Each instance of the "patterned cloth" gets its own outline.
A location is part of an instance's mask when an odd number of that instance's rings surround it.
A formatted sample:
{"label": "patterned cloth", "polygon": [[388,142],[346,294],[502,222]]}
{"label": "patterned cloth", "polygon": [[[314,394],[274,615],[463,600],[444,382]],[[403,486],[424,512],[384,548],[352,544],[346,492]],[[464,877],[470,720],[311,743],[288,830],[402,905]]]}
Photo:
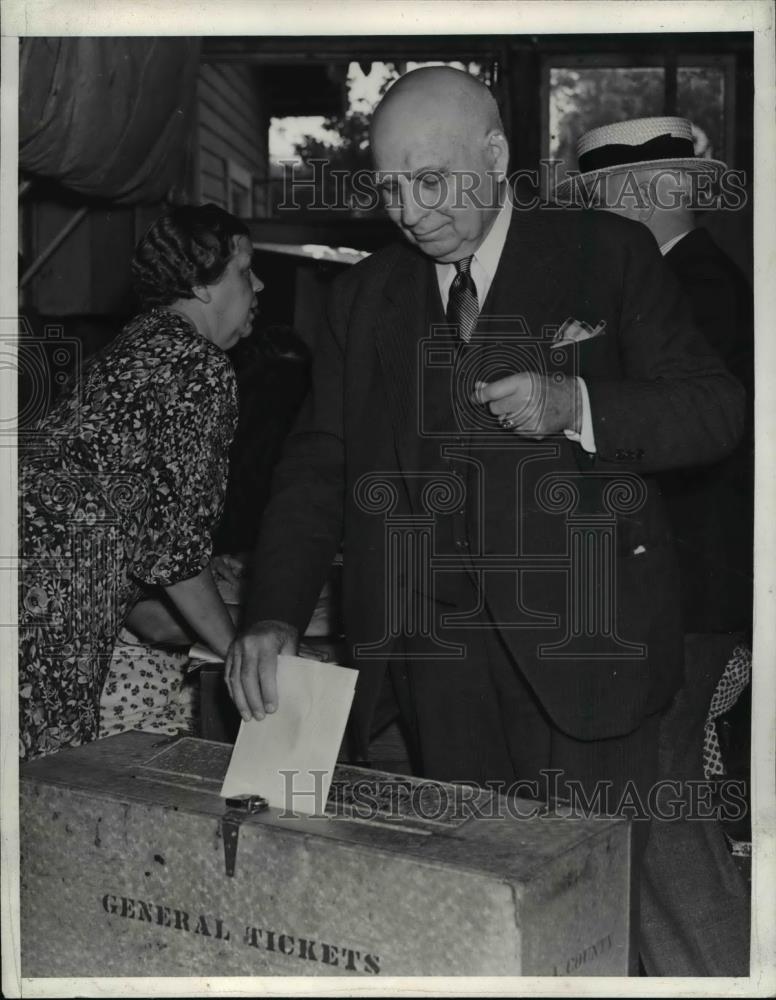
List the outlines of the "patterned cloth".
{"label": "patterned cloth", "polygon": [[101,695],[99,737],[105,738],[134,728],[171,735],[184,731],[194,734],[198,731],[199,713],[198,673],[186,671],[190,661],[188,650],[181,651],[148,646],[128,629],[124,628],[119,632]]}
{"label": "patterned cloth", "polygon": [[715,723],[716,719],[731,709],[751,679],[751,666],[752,658],[751,651],[747,646],[738,645],[734,649],[712,698],[705,727],[703,755],[705,778],[709,779],[724,776],[725,769]]}
{"label": "patterned cloth", "polygon": [[134,319],[105,350],[93,358],[40,426],[20,467],[20,755],[27,759],[92,740],[97,736],[100,696],[118,629],[145,585],[170,585],[197,575],[210,561],[211,535],[222,509],[230,444],[237,418],[236,380],[229,358],[180,316],[158,308]]}

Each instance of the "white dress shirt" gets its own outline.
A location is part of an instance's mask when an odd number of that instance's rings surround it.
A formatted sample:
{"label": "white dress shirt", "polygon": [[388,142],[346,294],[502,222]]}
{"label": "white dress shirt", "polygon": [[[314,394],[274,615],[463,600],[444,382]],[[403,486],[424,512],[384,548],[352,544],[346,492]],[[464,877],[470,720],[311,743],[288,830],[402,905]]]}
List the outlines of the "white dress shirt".
{"label": "white dress shirt", "polygon": [[[500,210],[491,228],[473,258],[470,272],[476,286],[478,302],[481,309],[484,303],[496,272],[505,243],[512,215],[511,203],[507,200]],[[446,311],[451,286],[456,274],[455,263],[436,263],[436,269],[438,282],[444,310]]]}
{"label": "white dress shirt", "polygon": [[[511,220],[512,208],[510,201],[506,199],[487,235],[473,256],[470,272],[476,288],[480,309],[485,301],[498,267]],[[589,397],[584,379],[577,377],[582,403],[582,426],[580,434],[570,429],[563,432],[569,439],[579,443],[585,451],[592,453],[596,451]],[[455,263],[436,263],[436,272],[444,312],[446,312],[451,286],[456,274]]]}
{"label": "white dress shirt", "polygon": [[688,230],[679,234],[666,242],[661,244],[659,248],[661,255],[665,256],[676,244],[688,234],[692,230]]}

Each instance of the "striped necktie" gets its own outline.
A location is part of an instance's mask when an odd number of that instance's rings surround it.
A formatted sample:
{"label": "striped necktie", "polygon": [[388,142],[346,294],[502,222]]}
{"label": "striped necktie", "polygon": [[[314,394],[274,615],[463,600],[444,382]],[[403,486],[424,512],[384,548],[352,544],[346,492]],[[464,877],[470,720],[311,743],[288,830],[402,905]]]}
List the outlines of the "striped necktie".
{"label": "striped necktie", "polygon": [[476,287],[470,272],[472,255],[455,262],[456,274],[450,289],[446,315],[447,322],[458,327],[460,339],[468,343],[479,314],[479,307]]}

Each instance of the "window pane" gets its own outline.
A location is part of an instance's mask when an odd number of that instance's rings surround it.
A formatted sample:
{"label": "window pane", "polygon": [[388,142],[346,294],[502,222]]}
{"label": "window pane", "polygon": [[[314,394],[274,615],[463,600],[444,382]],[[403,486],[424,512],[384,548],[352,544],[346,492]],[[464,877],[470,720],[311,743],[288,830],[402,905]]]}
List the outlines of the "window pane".
{"label": "window pane", "polygon": [[[493,78],[492,63],[445,61],[403,63],[374,61],[367,66],[354,62],[349,63],[347,79],[348,102],[344,114],[326,117],[318,116],[272,118],[269,135],[270,183],[270,213],[276,215],[283,191],[281,162],[292,160],[298,163],[297,178],[312,180],[314,176],[309,160],[324,159],[328,165],[327,180],[321,168],[314,179],[323,178],[318,191],[318,203],[331,207],[344,207],[343,192],[347,200],[346,186],[333,175],[337,171],[371,170],[372,164],[368,138],[371,113],[387,89],[402,72],[425,66],[446,65],[465,70],[486,82]],[[301,188],[292,196],[301,207],[306,208],[312,204],[315,193],[310,186]],[[363,211],[351,200],[349,212],[352,216],[364,215]]]}
{"label": "window pane", "polygon": [[725,124],[724,117],[725,95],[725,81],[724,70],[718,67],[686,67],[677,68],[677,114],[690,120],[693,125],[696,156],[725,160]]}
{"label": "window pane", "polygon": [[591,67],[551,67],[550,72],[549,121],[550,138],[549,151],[551,158],[563,160],[563,165],[556,176],[561,180],[568,170],[577,170],[576,142],[583,133],[598,126],[628,119],[661,115],[664,107],[664,69],[660,67],[637,68]]}

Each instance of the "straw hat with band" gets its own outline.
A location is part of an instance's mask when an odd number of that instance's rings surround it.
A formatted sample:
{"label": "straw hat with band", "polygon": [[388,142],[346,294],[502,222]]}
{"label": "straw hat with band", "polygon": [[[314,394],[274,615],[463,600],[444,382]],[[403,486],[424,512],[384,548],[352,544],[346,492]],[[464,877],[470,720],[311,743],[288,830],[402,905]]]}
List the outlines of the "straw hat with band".
{"label": "straw hat with band", "polygon": [[581,190],[591,191],[592,182],[598,175],[620,173],[625,168],[636,170],[656,168],[691,170],[716,174],[727,168],[722,161],[695,157],[691,122],[685,119],[676,117],[651,117],[620,122],[598,127],[582,135],[577,144],[578,167],[581,173],[560,182],[555,189],[555,200],[567,201]]}

